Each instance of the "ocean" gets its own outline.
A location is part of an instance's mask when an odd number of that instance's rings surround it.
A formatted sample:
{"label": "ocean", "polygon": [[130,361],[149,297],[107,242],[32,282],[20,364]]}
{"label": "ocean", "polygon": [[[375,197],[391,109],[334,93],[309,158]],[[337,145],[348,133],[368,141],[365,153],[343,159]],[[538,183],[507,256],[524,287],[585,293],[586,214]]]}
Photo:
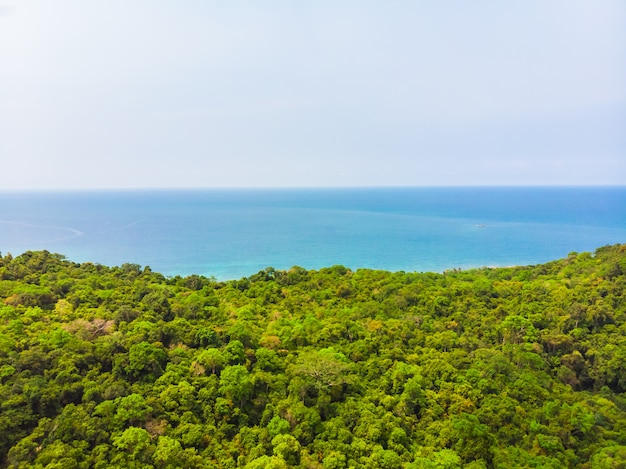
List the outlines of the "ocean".
{"label": "ocean", "polygon": [[225,280],[249,276],[269,266],[282,270],[297,265],[310,270],[340,264],[352,269],[365,268],[398,271],[441,272],[445,269],[537,264],[564,257],[571,252],[592,251],[605,244],[626,243],[626,187],[449,187],[442,188],[262,189],[166,190],[43,192],[0,192],[0,252],[17,255],[27,250],[46,250],[62,254],[74,261],[116,265],[131,263],[147,266],[167,276],[198,274]]}

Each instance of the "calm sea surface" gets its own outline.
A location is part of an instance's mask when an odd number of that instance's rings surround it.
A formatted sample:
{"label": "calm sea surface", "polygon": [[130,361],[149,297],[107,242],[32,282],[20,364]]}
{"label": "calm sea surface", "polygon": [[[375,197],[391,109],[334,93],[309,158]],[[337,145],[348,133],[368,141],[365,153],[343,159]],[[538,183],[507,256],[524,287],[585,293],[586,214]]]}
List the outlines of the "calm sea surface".
{"label": "calm sea surface", "polygon": [[168,276],[201,274],[223,280],[248,276],[270,266],[284,270],[296,264],[311,270],[340,263],[354,269],[362,267],[397,271],[441,271],[452,268],[536,264],[563,257],[573,251],[592,251],[602,245],[626,242],[626,187],[610,188],[398,188],[352,189],[141,191],[81,192],[0,192],[0,252],[16,255],[26,250],[47,250],[60,253],[75,261],[117,265],[128,262],[145,265]]}

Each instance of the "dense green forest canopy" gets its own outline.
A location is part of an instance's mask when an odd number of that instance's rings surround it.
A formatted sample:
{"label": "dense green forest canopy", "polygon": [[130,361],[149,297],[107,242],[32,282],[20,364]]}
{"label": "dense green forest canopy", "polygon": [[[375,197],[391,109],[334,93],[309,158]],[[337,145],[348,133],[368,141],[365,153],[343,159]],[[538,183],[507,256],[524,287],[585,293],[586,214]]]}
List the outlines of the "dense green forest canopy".
{"label": "dense green forest canopy", "polygon": [[218,282],[198,275],[171,278],[130,263],[117,267],[75,262],[45,251],[0,257],[0,467],[50,468],[404,468],[626,468],[626,245],[615,245],[537,266],[451,271],[441,274],[350,270],[339,265],[311,272],[297,266],[287,271],[268,269],[238,281]]}

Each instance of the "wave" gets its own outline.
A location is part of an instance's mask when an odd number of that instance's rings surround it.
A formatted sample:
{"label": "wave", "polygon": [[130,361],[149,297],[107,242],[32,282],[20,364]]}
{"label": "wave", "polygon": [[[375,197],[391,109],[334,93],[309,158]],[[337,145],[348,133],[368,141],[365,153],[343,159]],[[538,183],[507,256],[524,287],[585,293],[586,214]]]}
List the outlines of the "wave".
{"label": "wave", "polygon": [[19,226],[27,227],[32,228],[54,230],[59,230],[69,232],[70,234],[64,236],[41,240],[40,243],[45,243],[62,241],[79,237],[85,234],[81,231],[71,227],[51,225],[43,225],[20,222],[8,220],[4,220],[0,219],[0,224]]}
{"label": "wave", "polygon": [[115,228],[114,228],[109,231],[122,231],[127,229],[135,225],[142,223],[143,220],[139,219],[122,226]]}

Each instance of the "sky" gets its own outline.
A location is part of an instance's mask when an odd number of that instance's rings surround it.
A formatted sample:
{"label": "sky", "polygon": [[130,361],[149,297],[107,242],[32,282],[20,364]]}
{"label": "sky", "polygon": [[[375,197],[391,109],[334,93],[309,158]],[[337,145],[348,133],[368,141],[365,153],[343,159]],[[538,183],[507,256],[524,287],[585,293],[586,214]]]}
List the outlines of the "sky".
{"label": "sky", "polygon": [[334,1],[152,0],[89,2],[78,0],[0,0],[0,190],[159,188],[413,186],[498,185],[625,185],[626,175],[626,3],[622,0],[527,0],[520,2],[445,0]]}

